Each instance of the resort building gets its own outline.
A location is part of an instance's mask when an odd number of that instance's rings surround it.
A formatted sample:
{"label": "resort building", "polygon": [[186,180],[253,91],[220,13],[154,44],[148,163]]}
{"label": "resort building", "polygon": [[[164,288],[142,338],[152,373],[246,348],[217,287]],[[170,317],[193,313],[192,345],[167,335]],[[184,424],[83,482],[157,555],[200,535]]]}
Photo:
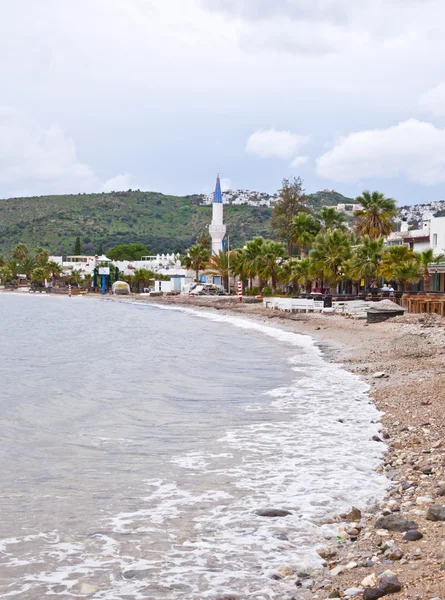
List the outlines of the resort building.
{"label": "resort building", "polygon": [[400,231],[394,232],[391,233],[386,240],[386,244],[390,246],[407,245],[416,252],[421,252],[428,249],[430,246],[430,221],[425,221],[420,229],[412,230],[408,230],[408,224],[406,221],[402,221]]}
{"label": "resort building", "polygon": [[81,255],[70,255],[65,257],[61,256],[50,256],[49,260],[53,261],[60,265],[66,273],[73,271],[79,271],[83,275],[88,274],[92,274],[96,265],[96,261],[97,257],[93,256]]}
{"label": "resort building", "polygon": [[[386,240],[387,246],[407,245],[414,251],[419,253],[432,248],[435,256],[445,255],[445,216],[437,217],[432,216],[429,220],[423,221],[421,228],[409,231],[407,221],[402,221],[400,231],[391,233]],[[436,291],[445,292],[445,259],[443,259],[437,264],[430,264],[429,269],[431,277],[431,289],[428,291]]]}

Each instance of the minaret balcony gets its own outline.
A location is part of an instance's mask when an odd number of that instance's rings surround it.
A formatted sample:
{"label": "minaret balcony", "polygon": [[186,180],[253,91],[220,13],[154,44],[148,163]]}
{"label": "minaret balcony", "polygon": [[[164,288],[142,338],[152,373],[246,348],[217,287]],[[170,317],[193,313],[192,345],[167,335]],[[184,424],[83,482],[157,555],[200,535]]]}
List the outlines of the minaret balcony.
{"label": "minaret balcony", "polygon": [[218,233],[225,233],[226,231],[226,225],[215,225],[211,224],[210,226],[209,224],[209,233],[213,233],[211,232]]}

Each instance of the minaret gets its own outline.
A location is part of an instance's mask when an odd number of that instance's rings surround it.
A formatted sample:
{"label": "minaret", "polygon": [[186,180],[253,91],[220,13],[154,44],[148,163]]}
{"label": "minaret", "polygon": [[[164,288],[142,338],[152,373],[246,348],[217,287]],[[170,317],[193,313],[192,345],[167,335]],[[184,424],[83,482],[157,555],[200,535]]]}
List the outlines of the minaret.
{"label": "minaret", "polygon": [[209,233],[212,239],[212,254],[218,254],[219,250],[223,250],[223,239],[226,233],[226,227],[223,221],[223,205],[222,196],[219,173],[218,172],[216,183],[215,191],[214,191],[212,207],[213,207],[212,214],[212,221],[209,227]]}

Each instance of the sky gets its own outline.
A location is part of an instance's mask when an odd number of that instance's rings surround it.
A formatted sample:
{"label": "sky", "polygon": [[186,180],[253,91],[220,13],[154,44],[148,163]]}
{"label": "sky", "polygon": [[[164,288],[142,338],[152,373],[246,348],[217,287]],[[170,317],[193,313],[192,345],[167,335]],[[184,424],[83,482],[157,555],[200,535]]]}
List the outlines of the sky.
{"label": "sky", "polygon": [[139,189],[180,195],[211,192],[218,170],[225,188],[275,193],[283,178],[302,177],[307,193],[329,188],[354,198],[365,189],[376,189],[396,199],[400,205],[445,199],[445,2],[441,0],[37,0],[3,2],[0,23],[0,197]]}

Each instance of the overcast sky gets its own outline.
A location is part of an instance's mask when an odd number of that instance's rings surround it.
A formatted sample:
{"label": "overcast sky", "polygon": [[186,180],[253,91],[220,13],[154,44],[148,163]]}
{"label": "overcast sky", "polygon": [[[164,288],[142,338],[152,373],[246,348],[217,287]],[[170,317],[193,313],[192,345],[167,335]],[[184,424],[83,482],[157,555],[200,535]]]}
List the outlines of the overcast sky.
{"label": "overcast sky", "polygon": [[0,29],[0,197],[138,188],[177,194],[211,191],[218,168],[227,187],[276,192],[283,177],[302,176],[307,192],[328,188],[354,197],[364,189],[377,189],[396,198],[400,205],[445,198],[445,0],[37,0],[2,1]]}

